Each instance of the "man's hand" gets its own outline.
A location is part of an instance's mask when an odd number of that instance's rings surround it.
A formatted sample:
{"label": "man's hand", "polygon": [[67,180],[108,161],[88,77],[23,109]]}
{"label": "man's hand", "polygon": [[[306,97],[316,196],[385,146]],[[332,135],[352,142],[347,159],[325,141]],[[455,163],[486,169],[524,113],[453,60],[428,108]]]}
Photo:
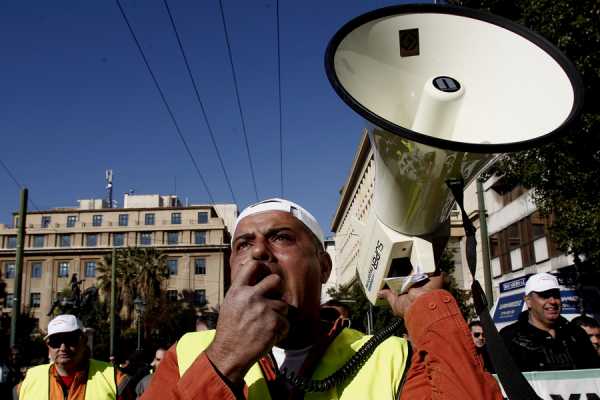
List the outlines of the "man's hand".
{"label": "man's hand", "polygon": [[437,289],[441,289],[443,284],[443,275],[438,275],[436,276],[431,276],[426,280],[411,287],[407,293],[400,295],[398,295],[390,289],[383,289],[378,293],[378,297],[386,299],[390,305],[394,315],[401,318],[408,312],[408,310],[417,297]]}
{"label": "man's hand", "polygon": [[289,324],[286,317],[288,306],[285,302],[281,300],[282,282],[281,277],[271,271],[265,264],[255,260],[250,260],[240,266],[240,270],[228,291],[220,310],[215,339],[205,352],[215,367],[234,384],[241,384],[248,369],[276,343],[288,334]]}

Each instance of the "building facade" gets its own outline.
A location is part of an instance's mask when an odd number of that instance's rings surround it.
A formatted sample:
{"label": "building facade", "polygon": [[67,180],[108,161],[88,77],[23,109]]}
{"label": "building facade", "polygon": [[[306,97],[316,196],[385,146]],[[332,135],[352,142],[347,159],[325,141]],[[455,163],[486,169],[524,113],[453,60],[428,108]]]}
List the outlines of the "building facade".
{"label": "building facade", "polygon": [[[31,310],[41,328],[45,328],[49,318],[47,314],[58,292],[68,287],[73,273],[83,280],[82,290],[94,285],[98,277],[97,268],[103,257],[111,252],[113,248],[138,247],[154,247],[166,254],[170,275],[166,286],[167,294],[171,299],[181,298],[183,291],[191,291],[196,305],[218,306],[222,301],[228,280],[229,234],[229,227],[237,214],[237,207],[231,204],[182,206],[176,196],[144,195],[125,195],[124,207],[120,208],[106,208],[107,204],[101,200],[79,200],[79,207],[28,212],[26,220],[21,304],[24,310]],[[11,311],[14,290],[18,216],[14,214],[11,226],[0,225],[0,269],[7,286],[7,300],[2,312],[7,313]]]}

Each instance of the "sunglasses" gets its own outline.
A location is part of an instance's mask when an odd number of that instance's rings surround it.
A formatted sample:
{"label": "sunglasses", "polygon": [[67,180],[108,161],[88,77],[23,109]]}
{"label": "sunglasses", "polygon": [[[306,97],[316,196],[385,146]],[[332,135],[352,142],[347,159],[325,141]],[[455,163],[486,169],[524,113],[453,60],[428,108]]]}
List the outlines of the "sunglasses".
{"label": "sunglasses", "polygon": [[560,290],[558,289],[550,289],[548,290],[539,292],[535,292],[540,298],[545,299],[553,298],[557,299],[561,299]]}
{"label": "sunglasses", "polygon": [[478,338],[483,336],[483,333],[481,332],[474,332],[472,333],[473,337]]}
{"label": "sunglasses", "polygon": [[79,341],[82,335],[78,332],[73,332],[75,333],[57,334],[53,335],[48,338],[47,343],[49,347],[54,348],[58,348],[64,343],[66,347],[71,347],[75,346]]}

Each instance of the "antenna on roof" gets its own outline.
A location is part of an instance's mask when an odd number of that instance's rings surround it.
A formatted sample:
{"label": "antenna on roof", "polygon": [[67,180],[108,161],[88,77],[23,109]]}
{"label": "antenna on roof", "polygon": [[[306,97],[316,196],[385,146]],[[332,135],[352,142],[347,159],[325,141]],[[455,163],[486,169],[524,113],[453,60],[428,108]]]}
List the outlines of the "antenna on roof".
{"label": "antenna on roof", "polygon": [[109,169],[105,171],[106,186],[107,194],[107,198],[108,208],[113,208],[113,186],[112,181],[113,173],[112,169]]}

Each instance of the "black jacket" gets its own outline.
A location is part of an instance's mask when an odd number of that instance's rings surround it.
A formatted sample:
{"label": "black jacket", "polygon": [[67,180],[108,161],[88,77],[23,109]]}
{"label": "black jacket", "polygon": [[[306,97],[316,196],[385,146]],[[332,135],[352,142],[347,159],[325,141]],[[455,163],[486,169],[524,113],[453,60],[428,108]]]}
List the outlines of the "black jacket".
{"label": "black jacket", "polygon": [[528,310],[520,314],[518,321],[503,328],[500,332],[509,351],[521,371],[537,371],[600,368],[600,360],[588,337],[581,328],[570,324],[561,316],[555,329],[556,334],[554,338],[546,331],[537,328],[530,324],[528,318]]}

